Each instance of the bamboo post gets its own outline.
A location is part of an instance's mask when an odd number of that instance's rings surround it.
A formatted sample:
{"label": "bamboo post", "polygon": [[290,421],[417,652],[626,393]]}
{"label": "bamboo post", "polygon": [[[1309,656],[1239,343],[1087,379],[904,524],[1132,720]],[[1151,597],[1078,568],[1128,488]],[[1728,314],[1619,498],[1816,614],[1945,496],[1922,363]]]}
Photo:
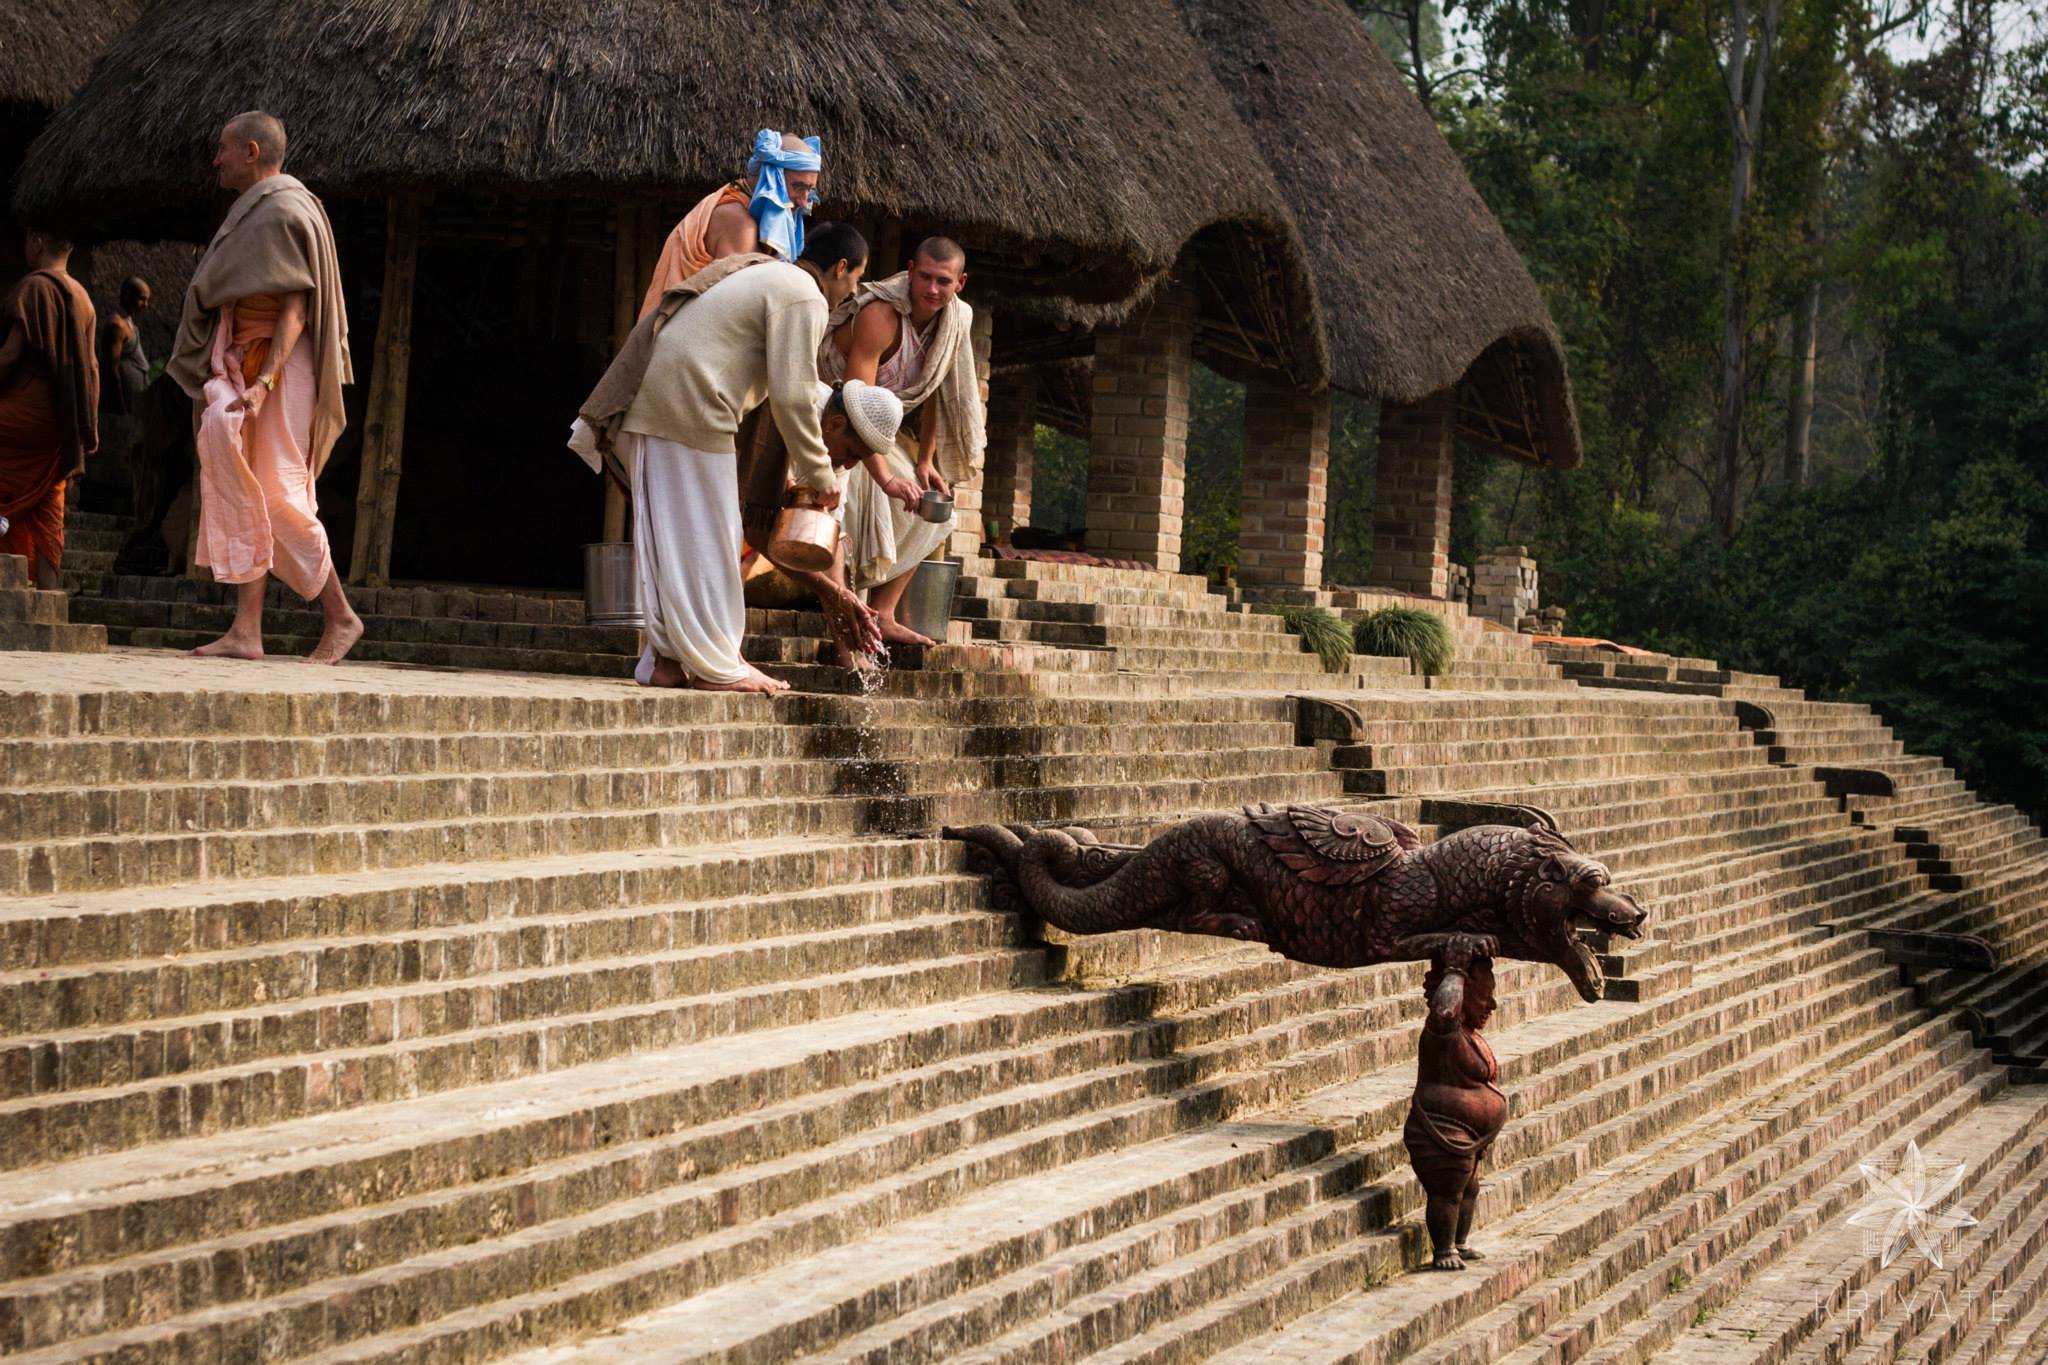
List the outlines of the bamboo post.
{"label": "bamboo post", "polygon": [[387,236],[384,272],[363,443],[350,583],[380,588],[388,581],[399,483],[412,341],[411,337],[421,209],[418,195],[395,196],[387,206]]}

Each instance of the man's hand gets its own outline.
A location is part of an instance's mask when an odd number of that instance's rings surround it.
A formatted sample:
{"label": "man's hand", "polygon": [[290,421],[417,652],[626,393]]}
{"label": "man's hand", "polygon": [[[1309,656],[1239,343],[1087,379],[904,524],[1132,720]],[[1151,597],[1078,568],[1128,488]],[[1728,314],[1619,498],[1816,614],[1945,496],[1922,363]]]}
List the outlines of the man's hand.
{"label": "man's hand", "polygon": [[920,486],[910,479],[894,476],[885,481],[881,486],[885,495],[901,502],[907,511],[916,514],[922,495]]}
{"label": "man's hand", "polygon": [[840,501],[840,493],[836,487],[828,491],[820,490],[804,485],[798,485],[795,489],[792,498],[792,506],[828,511],[836,509]]}
{"label": "man's hand", "polygon": [[916,474],[920,487],[926,489],[935,489],[948,498],[952,496],[950,487],[938,472],[935,462],[925,461],[916,466]]}
{"label": "man's hand", "polygon": [[247,412],[249,420],[254,421],[260,413],[261,408],[270,394],[270,390],[261,383],[254,383],[245,388],[241,396],[236,403],[230,405],[229,411],[241,410]]}

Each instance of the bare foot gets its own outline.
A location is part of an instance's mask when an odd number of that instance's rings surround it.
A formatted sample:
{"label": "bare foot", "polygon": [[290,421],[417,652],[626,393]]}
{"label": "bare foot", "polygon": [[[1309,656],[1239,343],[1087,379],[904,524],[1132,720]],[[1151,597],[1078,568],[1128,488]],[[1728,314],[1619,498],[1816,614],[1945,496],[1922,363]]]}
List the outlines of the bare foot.
{"label": "bare foot", "polygon": [[190,652],[196,657],[229,658],[248,660],[260,660],[265,657],[260,638],[239,634],[232,630],[213,642],[196,648]]}
{"label": "bare foot", "polygon": [[747,676],[733,683],[716,683],[695,679],[689,680],[689,686],[698,690],[721,692],[756,693],[778,693],[789,689],[790,683],[770,677],[751,665],[747,665]]}
{"label": "bare foot", "polygon": [[1431,1268],[1438,1271],[1459,1271],[1465,1269],[1465,1263],[1457,1253],[1449,1252],[1435,1257]]}
{"label": "bare foot", "polygon": [[1468,1244],[1460,1244],[1457,1248],[1458,1256],[1465,1262],[1481,1261],[1486,1259],[1483,1253]]}
{"label": "bare foot", "polygon": [[937,641],[905,626],[887,616],[879,616],[878,623],[881,638],[885,643],[930,646],[936,645]]}
{"label": "bare foot", "polygon": [[339,663],[362,637],[364,628],[359,617],[352,613],[343,620],[329,623],[313,651],[306,657],[305,662],[313,664],[330,665]]}

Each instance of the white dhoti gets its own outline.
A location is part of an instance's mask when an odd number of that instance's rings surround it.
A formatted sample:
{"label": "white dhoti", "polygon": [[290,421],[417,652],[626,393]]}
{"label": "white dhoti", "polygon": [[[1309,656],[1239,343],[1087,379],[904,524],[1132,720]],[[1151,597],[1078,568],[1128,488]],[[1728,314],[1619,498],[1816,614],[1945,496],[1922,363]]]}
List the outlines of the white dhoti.
{"label": "white dhoti", "polygon": [[[701,451],[658,437],[624,432],[619,442],[633,447],[629,456],[634,486],[634,542],[639,596],[651,653],[674,660],[692,677],[719,685],[740,682],[749,672],[740,655],[746,619],[741,572],[742,536],[736,455]],[[642,658],[642,680],[652,660]]]}
{"label": "white dhoti", "polygon": [[[862,465],[853,469],[844,484],[847,561],[856,588],[865,589],[887,583],[910,571],[948,538],[953,521],[930,523],[884,492]],[[893,475],[914,481],[913,456],[900,443],[881,453]]]}

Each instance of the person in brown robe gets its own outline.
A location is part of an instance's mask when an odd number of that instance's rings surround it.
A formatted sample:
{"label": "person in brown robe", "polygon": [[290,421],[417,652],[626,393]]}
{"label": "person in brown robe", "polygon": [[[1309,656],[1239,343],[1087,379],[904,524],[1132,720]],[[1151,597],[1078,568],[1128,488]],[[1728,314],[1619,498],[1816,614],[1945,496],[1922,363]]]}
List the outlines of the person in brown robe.
{"label": "person in brown robe", "polygon": [[1477,954],[1482,943],[1457,935],[1424,979],[1429,1013],[1419,1041],[1417,1082],[1403,1136],[1412,1166],[1427,1195],[1425,1218],[1432,1243],[1435,1270],[1459,1270],[1467,1260],[1480,1259],[1470,1242],[1480,1184],[1479,1166],[1507,1118],[1507,1099],[1499,1087],[1499,1063],[1479,1032],[1496,1008],[1491,958]]}
{"label": "person in brown robe", "polygon": [[68,272],[71,242],[51,232],[31,229],[26,240],[27,275],[12,289],[0,314],[0,523],[0,552],[29,558],[37,587],[52,591],[61,585],[67,481],[79,475],[98,444],[99,373],[94,351],[97,320],[87,292]]}

